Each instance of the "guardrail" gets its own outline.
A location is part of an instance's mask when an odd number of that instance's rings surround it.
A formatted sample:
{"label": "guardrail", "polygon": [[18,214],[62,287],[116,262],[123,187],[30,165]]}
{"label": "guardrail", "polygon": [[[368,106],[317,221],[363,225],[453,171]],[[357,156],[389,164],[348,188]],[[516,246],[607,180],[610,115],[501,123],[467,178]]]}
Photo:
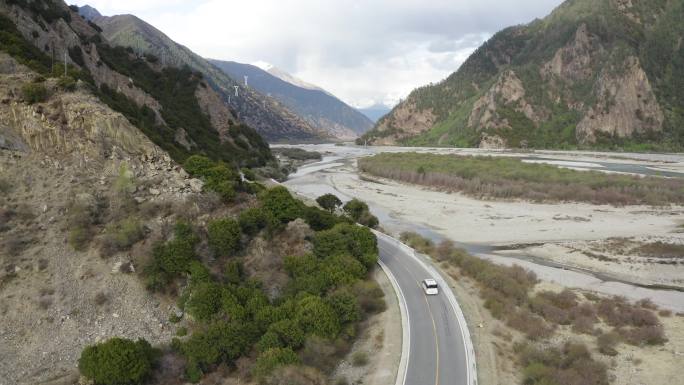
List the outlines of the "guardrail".
{"label": "guardrail", "polygon": [[[452,291],[440,272],[432,266],[430,262],[424,261],[414,249],[394,238],[378,231],[372,230],[377,237],[381,237],[390,242],[405,250],[407,254],[411,256],[424,268],[429,272],[441,287],[449,289],[443,290],[456,315],[464,344],[467,370],[467,384],[472,385],[477,385],[477,370],[475,357],[476,357],[468,325],[462,310]],[[403,302],[403,294],[396,281],[393,276],[389,280],[398,288],[397,295],[401,295]],[[405,379],[408,362],[406,362],[403,374],[403,378]],[[404,342],[402,342],[402,362],[404,359]],[[383,269],[387,274],[388,269],[380,262]],[[396,385],[403,385],[403,382],[396,382]],[[403,320],[404,314],[402,312],[402,327],[404,322]],[[405,312],[408,320],[408,311]],[[389,272],[388,277],[392,274]],[[406,361],[409,361],[407,356]],[[398,374],[397,379],[400,379]],[[410,322],[407,326],[409,328]]]}

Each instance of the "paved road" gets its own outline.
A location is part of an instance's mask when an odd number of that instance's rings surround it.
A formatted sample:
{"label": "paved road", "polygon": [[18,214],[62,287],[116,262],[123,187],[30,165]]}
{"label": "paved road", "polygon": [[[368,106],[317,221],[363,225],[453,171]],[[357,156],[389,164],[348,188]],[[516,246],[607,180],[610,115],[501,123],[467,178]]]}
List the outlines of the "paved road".
{"label": "paved road", "polygon": [[435,278],[405,249],[379,236],[378,243],[380,254],[380,259],[391,272],[400,287],[405,299],[409,322],[410,346],[406,374],[405,385],[468,385],[467,363],[463,337],[455,311],[444,292],[443,286],[438,296],[426,296],[420,286],[420,281],[426,278]]}

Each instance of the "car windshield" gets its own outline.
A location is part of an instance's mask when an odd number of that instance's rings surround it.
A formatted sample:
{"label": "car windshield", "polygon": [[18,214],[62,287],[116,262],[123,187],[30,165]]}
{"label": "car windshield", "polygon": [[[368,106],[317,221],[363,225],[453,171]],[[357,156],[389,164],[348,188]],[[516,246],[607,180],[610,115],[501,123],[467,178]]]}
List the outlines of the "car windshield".
{"label": "car windshield", "polygon": [[438,287],[436,283],[432,282],[427,282],[425,283],[427,288],[434,288],[436,289]]}

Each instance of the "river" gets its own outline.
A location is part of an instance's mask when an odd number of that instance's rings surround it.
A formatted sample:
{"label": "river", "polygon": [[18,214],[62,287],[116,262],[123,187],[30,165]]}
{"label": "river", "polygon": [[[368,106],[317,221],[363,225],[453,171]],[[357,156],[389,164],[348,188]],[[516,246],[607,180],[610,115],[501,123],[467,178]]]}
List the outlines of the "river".
{"label": "river", "polygon": [[[551,262],[534,260],[522,255],[515,256],[494,254],[491,246],[484,244],[473,244],[461,239],[451,239],[473,255],[504,265],[517,264],[536,273],[541,280],[557,283],[563,286],[593,291],[605,294],[622,296],[635,301],[647,297],[660,306],[678,312],[684,312],[684,292],[680,291],[645,287],[623,282],[590,272],[574,270]],[[416,149],[412,148],[339,146],[325,144],[295,146],[325,154],[321,161],[302,166],[284,183],[287,187],[301,195],[313,199],[326,193],[333,193],[345,202],[353,197],[341,191],[334,185],[330,176],[335,173],[346,173],[353,178],[360,178],[347,167],[357,158],[383,152],[417,151],[444,153],[451,151],[441,149]],[[586,156],[597,157],[596,153],[542,152],[535,156],[528,154],[514,154],[526,161],[542,162],[575,169],[585,169],[646,175],[665,175],[669,177],[684,177],[680,169],[667,168],[667,164],[681,164],[683,160],[681,155],[654,155],[650,158],[638,153],[633,158],[624,157],[607,160],[586,160]],[[418,223],[410,223],[395,214],[398,210],[382,206],[375,202],[366,200],[373,214],[379,218],[382,227],[391,234],[398,234],[404,231],[414,231],[437,243],[446,238],[438,229],[431,227],[429,217]],[[470,154],[480,151],[465,149],[452,151]],[[649,159],[658,162],[650,165],[637,162]],[[382,188],[382,184],[374,184],[374,188]],[[635,159],[634,163],[630,163],[630,159]]]}

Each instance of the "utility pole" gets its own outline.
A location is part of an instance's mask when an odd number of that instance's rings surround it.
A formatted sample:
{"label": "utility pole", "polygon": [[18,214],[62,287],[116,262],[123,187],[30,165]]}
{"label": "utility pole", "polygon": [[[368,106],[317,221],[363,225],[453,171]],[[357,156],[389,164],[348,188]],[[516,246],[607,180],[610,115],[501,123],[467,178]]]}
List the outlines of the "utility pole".
{"label": "utility pole", "polygon": [[64,64],[65,70],[64,75],[66,78],[67,74],[67,49],[65,49],[64,58]]}
{"label": "utility pole", "polygon": [[246,89],[248,86],[248,76],[246,75],[244,75],[244,83]]}

